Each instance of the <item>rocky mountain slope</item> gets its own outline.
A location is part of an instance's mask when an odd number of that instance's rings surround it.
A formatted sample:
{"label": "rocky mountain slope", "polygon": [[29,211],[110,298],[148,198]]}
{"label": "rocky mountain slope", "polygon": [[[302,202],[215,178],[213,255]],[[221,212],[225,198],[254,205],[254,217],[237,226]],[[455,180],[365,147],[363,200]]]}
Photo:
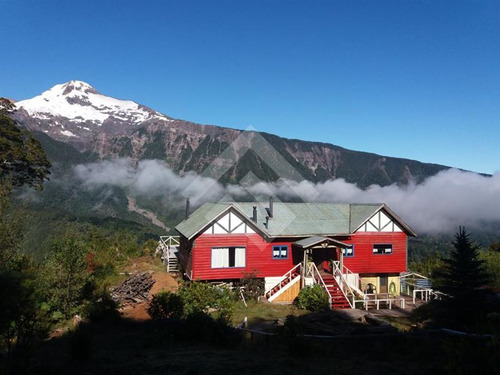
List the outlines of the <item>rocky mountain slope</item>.
{"label": "rocky mountain slope", "polygon": [[[265,133],[249,132],[209,125],[202,125],[171,118],[133,101],[115,99],[101,94],[89,84],[79,81],[57,85],[34,98],[15,103],[17,110],[11,114],[20,124],[33,131],[43,132],[54,139],[70,144],[91,158],[128,157],[136,160],[147,159],[158,159],[166,161],[172,169],[178,172],[194,171],[214,176],[223,182],[237,182],[250,172],[260,180],[273,181],[282,177],[320,182],[341,177],[364,188],[374,183],[384,186],[394,183],[405,184],[412,178],[417,182],[448,167],[405,159],[386,157],[374,154],[349,150],[330,144],[288,139]],[[272,163],[279,158],[281,163]],[[289,174],[285,169],[294,170]],[[279,167],[286,164],[287,168]]]}

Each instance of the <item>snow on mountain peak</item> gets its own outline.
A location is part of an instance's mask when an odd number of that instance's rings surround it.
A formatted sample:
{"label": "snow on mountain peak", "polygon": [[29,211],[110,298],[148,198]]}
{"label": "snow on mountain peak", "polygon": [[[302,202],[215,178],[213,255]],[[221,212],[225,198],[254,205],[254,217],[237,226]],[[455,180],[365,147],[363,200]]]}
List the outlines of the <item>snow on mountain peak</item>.
{"label": "snow on mountain peak", "polygon": [[169,121],[168,117],[144,107],[132,101],[116,99],[101,94],[90,85],[82,81],[73,80],[66,83],[57,85],[37,96],[31,99],[20,101],[16,103],[16,107],[25,109],[31,117],[42,119],[48,119],[53,116],[59,116],[67,119],[71,122],[85,122],[89,121],[100,127],[104,121],[109,119],[138,124],[151,119],[158,119]]}

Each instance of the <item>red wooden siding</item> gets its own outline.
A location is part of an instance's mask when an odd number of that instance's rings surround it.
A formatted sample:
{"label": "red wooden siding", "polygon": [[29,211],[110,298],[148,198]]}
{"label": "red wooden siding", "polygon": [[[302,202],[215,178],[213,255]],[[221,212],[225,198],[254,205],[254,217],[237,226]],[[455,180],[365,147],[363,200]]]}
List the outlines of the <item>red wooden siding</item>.
{"label": "red wooden siding", "polygon": [[[192,279],[209,280],[236,279],[244,277],[246,273],[256,272],[257,277],[265,277],[280,276],[284,274],[293,267],[293,263],[292,247],[290,242],[274,242],[268,243],[261,238],[259,234],[202,234],[195,241],[192,251]],[[211,266],[211,256],[213,247],[234,247],[246,247],[245,257],[246,255],[245,267],[241,268],[219,268],[213,269]],[[272,247],[275,245],[288,245],[288,259],[272,259]],[[302,260],[296,260],[295,263],[300,262]]]}
{"label": "red wooden siding", "polygon": [[[350,269],[353,273],[397,273],[406,271],[406,267],[407,237],[405,233],[401,232],[358,232],[351,236],[350,240],[345,240],[346,243],[354,244],[354,257],[344,257],[344,265]],[[393,250],[391,254],[373,254],[373,244],[392,244]]]}

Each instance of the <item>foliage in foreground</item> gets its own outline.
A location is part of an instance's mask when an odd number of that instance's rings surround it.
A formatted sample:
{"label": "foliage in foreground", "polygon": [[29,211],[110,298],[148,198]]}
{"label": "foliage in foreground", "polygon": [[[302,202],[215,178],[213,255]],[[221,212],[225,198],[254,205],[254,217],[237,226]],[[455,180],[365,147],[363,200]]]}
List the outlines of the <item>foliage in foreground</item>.
{"label": "foliage in foreground", "polygon": [[311,311],[318,311],[323,310],[328,308],[328,297],[323,290],[319,284],[315,284],[313,285],[304,287],[299,293],[297,300],[298,305],[302,308]]}
{"label": "foliage in foreground", "polygon": [[263,278],[258,278],[258,272],[255,271],[244,274],[246,275],[234,284],[236,288],[241,288],[246,301],[250,300],[257,301],[260,296],[264,295],[265,289],[265,282]]}
{"label": "foliage in foreground", "polygon": [[470,239],[464,228],[460,228],[453,243],[454,249],[448,258],[442,259],[442,266],[436,274],[434,287],[445,294],[441,300],[436,300],[415,310],[413,314],[413,320],[420,321],[431,319],[437,324],[445,327],[467,331],[491,331],[491,314],[499,310],[499,303],[498,298],[491,290],[486,287],[490,280],[490,276],[485,268],[484,263],[479,257],[479,249]]}
{"label": "foliage in foreground", "polygon": [[49,169],[51,165],[40,143],[29,132],[22,130],[17,126],[16,122],[6,115],[3,104],[5,104],[3,99],[0,104],[0,183],[8,179],[14,186],[19,186],[26,185],[34,187],[40,190],[43,188],[43,183],[50,173]]}
{"label": "foliage in foreground", "polygon": [[182,298],[178,295],[174,293],[168,291],[164,291],[154,295],[153,295],[149,306],[147,310],[152,319],[161,320],[165,319],[178,318],[182,318],[184,311],[184,303]]}
{"label": "foliage in foreground", "polygon": [[177,294],[170,292],[161,292],[153,296],[148,312],[153,319],[184,318],[198,314],[211,314],[217,319],[225,322],[229,322],[235,311],[236,305],[236,297],[234,293],[226,287],[220,286],[213,286],[209,284],[200,282],[185,282],[179,289]]}

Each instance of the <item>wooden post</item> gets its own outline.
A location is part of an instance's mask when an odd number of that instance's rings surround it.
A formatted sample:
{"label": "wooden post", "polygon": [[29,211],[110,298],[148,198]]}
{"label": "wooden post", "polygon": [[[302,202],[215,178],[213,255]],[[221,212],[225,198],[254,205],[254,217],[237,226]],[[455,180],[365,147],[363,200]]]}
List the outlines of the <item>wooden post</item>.
{"label": "wooden post", "polygon": [[303,265],[301,273],[301,289],[305,287],[305,280],[307,269],[308,264],[307,263],[307,250],[304,250]]}
{"label": "wooden post", "polygon": [[343,256],[342,249],[338,248],[337,249],[339,256],[340,264],[339,262],[340,266],[340,271],[342,275],[343,272]]}

